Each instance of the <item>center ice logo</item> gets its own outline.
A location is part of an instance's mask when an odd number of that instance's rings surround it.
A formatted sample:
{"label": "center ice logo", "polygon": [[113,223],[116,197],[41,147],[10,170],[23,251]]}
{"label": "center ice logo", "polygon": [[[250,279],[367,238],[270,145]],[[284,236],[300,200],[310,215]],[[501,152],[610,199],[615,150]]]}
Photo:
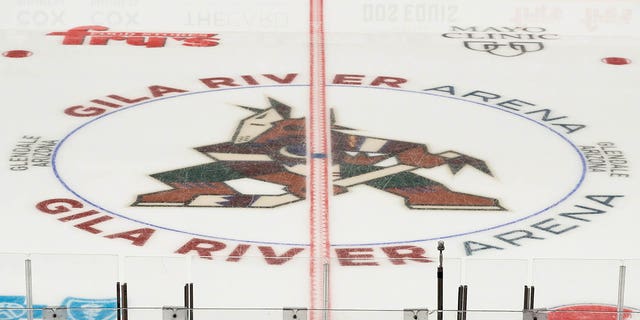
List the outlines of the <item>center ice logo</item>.
{"label": "center ice logo", "polygon": [[[152,177],[172,187],[168,190],[139,195],[134,205],[141,206],[251,207],[256,208],[272,208],[305,199],[306,169],[305,118],[290,118],[291,107],[274,99],[269,98],[270,108],[260,109],[241,106],[254,113],[240,122],[231,141],[195,148],[215,161],[209,163],[153,174]],[[354,134],[354,130],[336,124],[332,115],[331,135],[333,191],[336,195],[346,193],[351,186],[363,184],[404,198],[407,208],[419,209],[503,210],[497,199],[453,191],[440,183],[412,171],[422,168],[430,168],[446,165],[454,175],[468,165],[488,175],[492,174],[484,161],[452,151],[436,154],[430,153],[425,145],[409,142],[377,138]],[[266,193],[259,190],[253,193],[243,193],[233,188],[234,184],[241,181],[264,185],[277,186],[277,191]]]}

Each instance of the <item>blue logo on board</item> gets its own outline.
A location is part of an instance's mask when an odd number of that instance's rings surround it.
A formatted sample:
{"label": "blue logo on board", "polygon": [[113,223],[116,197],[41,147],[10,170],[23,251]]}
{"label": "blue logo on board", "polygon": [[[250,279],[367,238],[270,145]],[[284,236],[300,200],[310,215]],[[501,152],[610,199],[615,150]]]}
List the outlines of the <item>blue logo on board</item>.
{"label": "blue logo on board", "polygon": [[[113,320],[116,316],[116,299],[92,299],[71,297],[67,297],[58,306],[67,307],[68,317],[72,320]],[[0,296],[0,320],[16,320],[27,319],[27,305],[25,296]],[[43,309],[48,307],[47,305],[33,304],[33,319],[42,319]]]}

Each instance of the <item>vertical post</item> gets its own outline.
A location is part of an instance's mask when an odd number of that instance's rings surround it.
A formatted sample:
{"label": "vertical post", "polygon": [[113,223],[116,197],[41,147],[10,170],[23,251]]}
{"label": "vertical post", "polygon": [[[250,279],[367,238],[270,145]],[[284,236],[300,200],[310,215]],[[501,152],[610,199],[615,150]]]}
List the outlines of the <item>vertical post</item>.
{"label": "vertical post", "polygon": [[437,320],[442,320],[443,318],[443,260],[443,252],[445,248],[443,241],[439,241],[437,249],[439,250],[439,265],[437,271],[437,278],[438,282],[437,287],[437,308],[438,312],[437,316]]}
{"label": "vertical post", "polygon": [[463,294],[464,290],[462,285],[461,284],[458,288],[458,301],[457,310],[458,308],[457,316],[457,320],[462,320],[463,316],[462,314],[463,306]]}
{"label": "vertical post", "polygon": [[[184,308],[188,310],[189,308],[190,303],[189,300],[189,287],[188,283],[184,285],[183,290]],[[187,311],[187,319],[189,319],[188,316],[189,313]]]}
{"label": "vertical post", "polygon": [[530,287],[529,300],[529,309],[534,309],[535,293],[535,288],[533,285]]}
{"label": "vertical post", "polygon": [[621,265],[619,269],[619,279],[618,294],[617,315],[617,320],[622,320],[623,318],[624,306],[624,298],[626,271],[626,267],[627,266]]}
{"label": "vertical post", "polygon": [[121,296],[121,286],[120,282],[117,282],[116,285],[116,310],[117,320],[121,320],[122,307]]}
{"label": "vertical post", "polygon": [[463,287],[463,301],[462,308],[463,306],[462,320],[466,320],[467,310],[467,303],[468,291],[468,287],[469,286],[465,285]]}
{"label": "vertical post", "polygon": [[31,260],[26,258],[25,263],[25,272],[26,294],[27,320],[33,320],[33,305],[32,282],[32,275]]}
{"label": "vertical post", "polygon": [[189,283],[189,320],[193,320],[194,316],[194,309],[193,311],[194,305],[194,292],[193,283]]}
{"label": "vertical post", "polygon": [[184,306],[187,311],[187,320],[193,320],[193,309],[194,305],[193,298],[193,283],[188,283],[184,285]]}
{"label": "vertical post", "polygon": [[128,300],[127,283],[123,283],[121,287],[122,291],[122,303],[123,309],[122,320],[128,320]]}
{"label": "vertical post", "polygon": [[528,310],[529,308],[529,302],[530,298],[529,293],[530,295],[529,287],[525,285],[524,288],[524,297],[523,310]]}
{"label": "vertical post", "polygon": [[330,277],[329,270],[329,263],[325,262],[323,265],[323,315],[322,319],[325,320],[329,320],[329,307],[330,309],[329,300],[329,275]]}

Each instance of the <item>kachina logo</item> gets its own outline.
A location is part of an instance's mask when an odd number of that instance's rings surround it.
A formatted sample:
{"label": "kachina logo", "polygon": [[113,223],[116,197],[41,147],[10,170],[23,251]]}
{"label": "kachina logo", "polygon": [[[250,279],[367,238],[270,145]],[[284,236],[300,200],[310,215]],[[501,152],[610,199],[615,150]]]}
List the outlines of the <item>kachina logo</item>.
{"label": "kachina logo", "polygon": [[[232,141],[200,147],[195,149],[215,161],[210,163],[155,174],[151,176],[174,189],[139,196],[135,205],[142,206],[252,207],[257,208],[271,208],[305,199],[306,154],[305,118],[290,118],[291,106],[269,97],[270,108],[264,109],[241,107],[254,113],[241,121],[233,136]],[[436,154],[429,152],[425,145],[401,141],[378,138],[354,134],[355,130],[338,125],[332,116],[331,135],[333,194],[345,194],[349,187],[362,184],[402,197],[407,207],[415,209],[484,210],[501,210],[498,200],[454,191],[440,183],[412,172],[420,168],[448,167],[453,175],[468,165],[486,174],[492,175],[485,162],[453,151]],[[257,193],[247,194],[241,193],[225,182],[243,179],[283,186],[280,194],[269,195]]]}

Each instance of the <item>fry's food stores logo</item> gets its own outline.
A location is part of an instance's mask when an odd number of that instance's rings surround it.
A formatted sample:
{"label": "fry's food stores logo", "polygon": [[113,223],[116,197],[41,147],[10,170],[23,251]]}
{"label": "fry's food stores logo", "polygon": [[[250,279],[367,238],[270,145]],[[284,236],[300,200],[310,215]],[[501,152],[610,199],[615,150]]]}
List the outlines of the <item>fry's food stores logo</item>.
{"label": "fry's food stores logo", "polygon": [[[373,257],[385,257],[388,264],[431,261],[424,244],[439,239],[449,239],[449,248],[458,247],[462,255],[486,254],[558,237],[604,218],[625,198],[620,184],[631,175],[625,153],[614,142],[583,137],[590,128],[574,115],[562,112],[560,107],[542,107],[527,99],[447,84],[417,87],[407,78],[379,75],[333,74],[327,87],[329,103],[332,108],[331,133],[333,195],[331,209],[333,250],[341,265],[352,266],[385,264]],[[59,141],[52,157],[52,169],[66,191],[36,204],[37,211],[92,234],[141,247],[153,247],[167,242],[150,240],[183,238],[171,251],[238,263],[247,255],[261,255],[268,264],[283,264],[308,252],[305,120],[308,84],[298,73],[206,77],[197,80],[201,87],[190,88],[153,85],[134,94],[110,93],[60,111],[72,117],[87,120]],[[125,128],[133,123],[145,123],[145,134],[132,135],[129,130],[104,131],[111,127]],[[512,137],[528,137],[526,143]]]}
{"label": "fry's food stores logo", "polygon": [[156,32],[131,32],[109,31],[109,27],[93,25],[95,26],[83,26],[77,27],[61,32],[51,32],[46,35],[53,36],[63,36],[62,45],[80,45],[84,44],[87,37],[89,38],[88,45],[106,45],[111,41],[124,41],[126,44],[134,46],[143,46],[149,48],[165,47],[168,39],[173,39],[174,41],[181,42],[183,46],[194,47],[208,47],[217,46],[220,40],[215,33],[178,33]]}

